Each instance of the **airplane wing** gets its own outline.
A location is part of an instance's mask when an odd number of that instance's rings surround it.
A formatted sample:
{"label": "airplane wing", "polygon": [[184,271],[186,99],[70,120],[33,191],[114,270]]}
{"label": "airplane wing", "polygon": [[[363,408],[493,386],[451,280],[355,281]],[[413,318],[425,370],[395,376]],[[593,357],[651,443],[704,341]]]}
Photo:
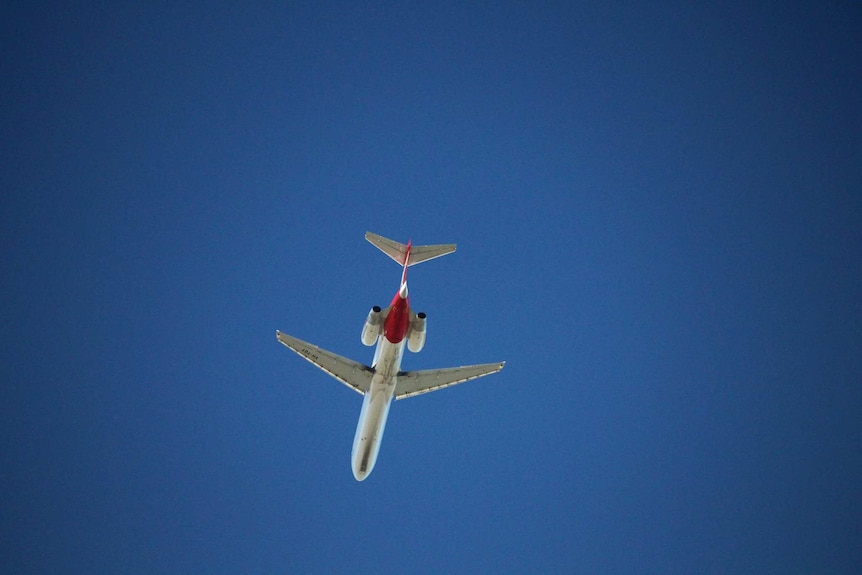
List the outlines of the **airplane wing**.
{"label": "airplane wing", "polygon": [[498,372],[504,367],[505,362],[442,369],[400,372],[397,377],[396,388],[394,394],[395,399],[402,399],[434,391]]}
{"label": "airplane wing", "polygon": [[363,395],[369,390],[374,373],[372,368],[350,359],[338,355],[299,339],[277,331],[277,338],[281,343],[325,372],[357,392]]}

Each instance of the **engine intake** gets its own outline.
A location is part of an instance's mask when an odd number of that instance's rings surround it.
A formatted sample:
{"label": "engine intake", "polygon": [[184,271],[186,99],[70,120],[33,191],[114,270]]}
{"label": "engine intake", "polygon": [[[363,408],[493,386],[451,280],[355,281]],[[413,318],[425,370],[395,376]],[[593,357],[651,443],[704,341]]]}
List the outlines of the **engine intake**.
{"label": "engine intake", "polygon": [[380,306],[374,306],[370,311],[365,322],[361,335],[361,340],[364,345],[371,346],[375,344],[381,332],[381,328],[383,321]]}
{"label": "engine intake", "polygon": [[421,312],[415,316],[411,322],[408,338],[408,349],[412,352],[416,353],[422,350],[424,346],[426,338],[426,321],[427,315],[423,312]]}

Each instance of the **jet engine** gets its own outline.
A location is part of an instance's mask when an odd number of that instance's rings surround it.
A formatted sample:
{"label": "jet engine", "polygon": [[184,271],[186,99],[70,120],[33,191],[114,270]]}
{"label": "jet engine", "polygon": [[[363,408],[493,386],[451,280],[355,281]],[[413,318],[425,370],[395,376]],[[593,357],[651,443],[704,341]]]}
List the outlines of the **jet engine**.
{"label": "jet engine", "polygon": [[426,338],[426,314],[421,312],[415,316],[411,322],[410,331],[408,337],[408,349],[412,352],[418,352],[422,350],[424,346]]}
{"label": "jet engine", "polygon": [[370,311],[368,315],[362,331],[361,338],[363,344],[367,346],[371,346],[375,344],[380,334],[383,318],[382,319],[381,308],[378,306],[374,306]]}

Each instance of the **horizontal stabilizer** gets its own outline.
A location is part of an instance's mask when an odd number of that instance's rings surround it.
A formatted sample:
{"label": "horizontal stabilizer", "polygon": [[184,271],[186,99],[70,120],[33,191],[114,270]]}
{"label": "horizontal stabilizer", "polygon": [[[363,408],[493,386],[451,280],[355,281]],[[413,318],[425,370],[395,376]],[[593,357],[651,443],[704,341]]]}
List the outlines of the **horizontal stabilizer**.
{"label": "horizontal stabilizer", "polygon": [[[456,244],[439,244],[437,245],[429,245],[419,246],[411,245],[409,249],[409,256],[408,267],[432,259],[454,252],[456,249]],[[398,263],[403,266],[405,261],[405,257],[408,252],[408,246],[395,241],[367,231],[365,236],[367,240]]]}
{"label": "horizontal stabilizer", "polygon": [[277,338],[284,345],[328,374],[362,395],[369,391],[374,373],[372,368],[350,359],[338,355],[299,339],[277,331]]}
{"label": "horizontal stabilizer", "polygon": [[401,372],[397,376],[397,381],[394,395],[396,399],[402,399],[434,391],[498,372],[504,367],[505,362],[494,363],[460,367],[430,370]]}

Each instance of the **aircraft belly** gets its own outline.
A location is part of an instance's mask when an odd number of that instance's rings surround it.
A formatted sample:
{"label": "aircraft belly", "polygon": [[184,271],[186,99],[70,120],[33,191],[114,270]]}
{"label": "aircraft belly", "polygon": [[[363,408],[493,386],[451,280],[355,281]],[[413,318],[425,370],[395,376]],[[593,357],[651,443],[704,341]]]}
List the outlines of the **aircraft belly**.
{"label": "aircraft belly", "polygon": [[352,468],[355,478],[360,481],[367,477],[375,465],[396,385],[396,376],[399,371],[405,345],[405,341],[393,344],[384,337],[379,337],[373,367],[375,371],[369,391],[365,394],[352,449]]}
{"label": "aircraft belly", "polygon": [[406,339],[394,344],[390,342],[384,337],[380,337],[378,341],[378,347],[375,352],[374,361],[372,365],[376,373],[386,379],[394,380],[395,375],[399,372],[403,355],[403,351],[406,344]]}
{"label": "aircraft belly", "polygon": [[355,478],[361,481],[370,473],[375,465],[393,396],[395,387],[394,382],[388,382],[376,376],[369,392],[365,395],[354,439],[352,453],[352,468]]}

